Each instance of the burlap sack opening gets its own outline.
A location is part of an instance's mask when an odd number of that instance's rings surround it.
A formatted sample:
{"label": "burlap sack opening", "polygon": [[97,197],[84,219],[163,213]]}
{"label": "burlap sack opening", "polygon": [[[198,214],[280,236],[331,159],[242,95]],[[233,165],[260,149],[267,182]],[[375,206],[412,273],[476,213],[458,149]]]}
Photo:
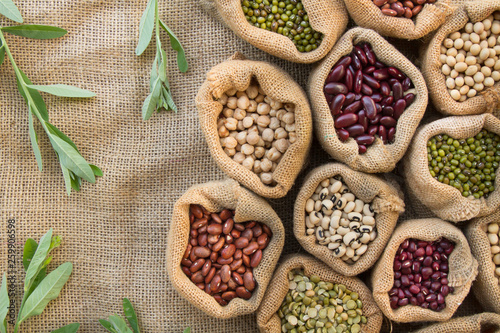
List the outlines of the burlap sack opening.
{"label": "burlap sack opening", "polygon": [[491,112],[499,106],[500,100],[500,85],[497,81],[494,86],[484,90],[479,94],[462,102],[455,101],[451,96],[445,83],[446,78],[441,70],[442,64],[439,58],[441,53],[440,50],[442,44],[449,34],[462,29],[469,21],[474,22],[481,21],[500,8],[500,3],[496,0],[484,0],[480,1],[470,1],[464,4],[449,17],[443,25],[436,33],[430,42],[422,60],[422,72],[426,81],[430,94],[431,99],[437,110],[447,115],[466,115],[479,114],[487,112]]}
{"label": "burlap sack opening", "polygon": [[444,333],[496,333],[500,332],[500,314],[486,312],[470,316],[456,318],[444,323],[440,323],[432,325],[417,331],[414,333],[433,333],[437,332]]}
{"label": "burlap sack opening", "polygon": [[290,61],[300,63],[312,63],[320,60],[328,53],[345,30],[348,22],[348,14],[343,1],[339,0],[319,1],[321,0],[301,0],[309,17],[312,29],[323,34],[323,40],[317,49],[309,52],[299,52],[293,42],[286,36],[251,25],[246,19],[242,9],[241,0],[200,0],[202,7],[221,21],[232,30],[236,35],[258,48],[274,56]]}
{"label": "burlap sack opening", "polygon": [[303,269],[305,275],[316,275],[320,277],[322,281],[328,281],[334,283],[344,284],[350,291],[355,291],[359,294],[359,298],[363,303],[363,313],[367,319],[367,323],[361,326],[361,332],[379,332],[382,324],[383,317],[381,312],[374,301],[370,291],[366,285],[360,280],[354,277],[346,277],[334,272],[331,268],[327,267],[320,261],[308,255],[288,255],[279,266],[273,276],[262,303],[257,312],[257,323],[261,333],[281,333],[281,320],[277,313],[289,289],[288,278],[288,272],[297,269]]}
{"label": "burlap sack opening", "polygon": [[[371,173],[377,173],[388,172],[394,169],[396,164],[403,156],[419,123],[423,116],[428,102],[427,88],[424,80],[419,70],[395,48],[382,37],[371,29],[355,28],[350,30],[343,36],[324,60],[313,70],[309,79],[309,94],[311,102],[316,135],[323,148],[336,160],[343,162],[355,170]],[[409,106],[398,120],[394,142],[385,146],[381,139],[377,136],[374,143],[370,146],[365,154],[359,154],[358,145],[354,139],[350,138],[345,142],[339,140],[334,124],[334,120],[324,94],[324,87],[325,81],[330,71],[340,58],[350,53],[355,45],[366,42],[370,43],[378,59],[386,65],[396,67],[408,76],[413,82],[416,92],[416,97],[413,103]]]}
{"label": "burlap sack opening", "polygon": [[500,313],[500,290],[499,281],[495,273],[495,265],[492,259],[490,242],[487,236],[487,227],[490,222],[500,222],[500,210],[496,210],[493,214],[472,220],[468,225],[466,230],[466,234],[472,253],[479,263],[478,271],[478,275],[472,287],[472,291],[476,297],[481,303],[485,310]]}
{"label": "burlap sack opening", "polygon": [[[435,214],[442,219],[454,222],[459,222],[490,214],[500,206],[500,191],[498,191],[498,182],[495,178],[495,190],[487,198],[471,199],[462,196],[458,189],[440,182],[432,177],[429,171],[427,151],[427,143],[429,139],[438,134],[446,134],[456,139],[461,139],[475,136],[482,128],[500,135],[500,121],[490,114],[481,115],[443,118],[419,128],[412,142],[404,161],[404,174],[408,190],[412,192],[415,196]],[[496,177],[500,177],[500,167],[496,172]]]}
{"label": "burlap sack opening", "polygon": [[[458,228],[447,222],[437,219],[422,219],[418,220],[408,220],[397,226],[384,252],[371,274],[373,286],[373,295],[376,302],[386,317],[393,321],[402,322],[443,321],[450,319],[469,292],[472,283],[477,274],[477,262],[472,255],[466,238]],[[446,305],[445,309],[439,312],[412,305],[407,305],[394,310],[390,306],[390,299],[388,293],[393,287],[394,281],[393,267],[395,255],[401,243],[410,238],[426,241],[435,241],[444,237],[455,243],[455,247],[449,258],[449,271],[448,276],[449,286],[455,288],[454,292],[447,295],[445,299]]]}
{"label": "burlap sack opening", "polygon": [[[212,316],[223,319],[234,317],[254,312],[258,308],[284,245],[284,228],[278,216],[266,201],[242,187],[236,181],[228,180],[212,182],[191,187],[175,204],[167,243],[167,273],[172,284],[180,294],[192,304],[206,313]],[[189,210],[191,204],[199,204],[212,212],[219,212],[226,208],[235,210],[234,222],[254,221],[261,222],[269,226],[273,233],[269,246],[263,251],[263,258],[259,265],[253,271],[257,286],[249,300],[238,298],[233,299],[228,305],[222,306],[217,303],[214,298],[198,288],[182,271],[180,263],[188,243],[190,229]]]}
{"label": "burlap sack opening", "polygon": [[392,17],[383,14],[380,8],[373,3],[373,0],[344,0],[348,11],[350,15],[357,24],[362,27],[372,29],[384,36],[412,40],[421,38],[437,29],[445,22],[447,17],[453,12],[454,8],[449,0],[439,0],[432,4],[426,4],[418,15],[414,19],[410,19],[402,17]]}
{"label": "burlap sack opening", "polygon": [[[295,236],[304,249],[317,258],[323,261],[335,271],[346,276],[355,276],[367,270],[373,266],[383,251],[396,225],[400,213],[404,211],[405,204],[398,194],[398,190],[387,182],[375,175],[369,175],[355,171],[341,164],[332,163],[314,169],[308,175],[296,199],[294,210],[294,232]],[[316,235],[306,235],[305,216],[305,203],[315,191],[320,182],[336,175],[342,175],[342,180],[356,197],[367,203],[372,203],[375,212],[377,237],[374,241],[369,243],[367,251],[354,264],[348,264],[341,259],[334,257],[333,253],[327,246],[318,244]]]}
{"label": "burlap sack opening", "polygon": [[[311,144],[312,136],[312,123],[311,114],[307,98],[300,86],[286,73],[277,67],[265,62],[247,60],[237,52],[231,59],[216,66],[208,72],[207,79],[201,87],[196,98],[196,104],[199,112],[200,124],[209,148],[210,152],[218,166],[229,176],[259,195],[269,198],[279,198],[285,196],[293,184],[303,165]],[[222,105],[216,100],[226,91],[232,88],[239,90],[245,90],[250,84],[254,77],[266,94],[272,98],[284,103],[291,103],[295,105],[295,125],[297,140],[291,144],[273,173],[273,178],[278,185],[272,186],[266,185],[260,180],[259,176],[236,162],[224,152],[220,143],[217,128],[217,119],[222,111]]]}

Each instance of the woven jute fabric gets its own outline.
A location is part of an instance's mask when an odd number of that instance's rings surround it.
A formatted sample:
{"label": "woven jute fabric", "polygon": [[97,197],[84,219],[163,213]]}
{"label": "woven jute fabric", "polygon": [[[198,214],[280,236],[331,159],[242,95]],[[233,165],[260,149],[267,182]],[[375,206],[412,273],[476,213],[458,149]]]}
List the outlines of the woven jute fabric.
{"label": "woven jute fabric", "polygon": [[[278,216],[266,201],[242,187],[235,180],[229,180],[212,182],[193,186],[175,203],[168,237],[167,256],[167,272],[173,285],[181,295],[195,306],[210,315],[223,319],[242,315],[254,312],[258,308],[281,253],[284,243],[284,228]],[[197,204],[202,206],[210,212],[217,213],[225,209],[230,209],[235,211],[234,219],[235,223],[254,221],[264,223],[272,230],[273,235],[268,246],[263,252],[262,260],[258,266],[254,268],[253,273],[257,286],[249,300],[238,298],[233,299],[228,305],[222,306],[210,295],[196,286],[185,274],[181,268],[181,261],[188,244],[190,229],[189,209],[191,204]]]}
{"label": "woven jute fabric", "polygon": [[500,2],[497,0],[484,0],[480,1],[469,1],[460,6],[451,16],[447,18],[446,23],[438,30],[430,41],[423,55],[421,68],[428,87],[431,99],[437,110],[447,115],[468,115],[479,114],[487,112],[491,113],[499,106],[500,100],[500,91],[499,83],[483,91],[475,97],[469,98],[462,102],[455,101],[451,96],[445,83],[446,78],[441,69],[442,65],[440,58],[442,44],[449,34],[460,30],[469,22],[475,23],[481,21],[500,8]]}
{"label": "woven jute fabric", "polygon": [[382,324],[383,315],[375,303],[371,294],[370,290],[360,279],[353,277],[346,277],[325,266],[324,263],[308,255],[292,255],[285,257],[276,270],[274,274],[267,290],[263,301],[257,312],[257,322],[261,333],[281,333],[281,320],[277,313],[289,289],[288,273],[293,270],[302,270],[306,276],[317,275],[322,281],[335,283],[345,285],[349,290],[359,293],[359,298],[363,303],[363,314],[367,319],[367,323],[361,326],[361,332],[379,332]]}
{"label": "woven jute fabric", "polygon": [[[379,307],[387,318],[393,321],[400,322],[445,321],[451,318],[469,292],[472,283],[477,274],[478,264],[476,260],[472,255],[467,240],[461,230],[450,223],[437,219],[406,220],[397,226],[382,255],[371,273],[373,296]],[[410,238],[425,241],[435,241],[445,238],[451,241],[455,244],[454,250],[449,257],[449,271],[448,276],[449,286],[454,288],[454,292],[445,297],[446,306],[444,310],[438,312],[418,306],[408,305],[395,310],[390,307],[389,291],[393,288],[394,278],[393,266],[396,253],[401,243]]]}
{"label": "woven jute fabric", "polygon": [[323,38],[321,43],[316,50],[308,52],[299,52],[293,42],[286,36],[270,31],[256,27],[248,22],[242,9],[241,0],[200,0],[201,5],[210,13],[212,13],[234,32],[239,37],[256,47],[274,56],[290,61],[298,63],[312,63],[320,60],[329,52],[346,28],[348,21],[348,15],[343,0],[331,0],[327,1],[315,0],[303,0],[304,9],[307,13],[309,17],[309,22],[312,29],[323,34]]}
{"label": "woven jute fabric", "polygon": [[[455,139],[462,139],[473,137],[483,129],[500,135],[500,121],[491,114],[447,117],[420,127],[417,131],[410,147],[404,160],[404,172],[407,188],[426,206],[438,217],[445,220],[456,222],[463,221],[491,214],[500,206],[500,192],[495,190],[486,198],[474,199],[463,197],[458,189],[440,182],[432,177],[429,171],[427,145],[428,140],[439,134],[446,134]],[[500,176],[500,169],[496,170],[496,177]],[[498,184],[494,183],[496,189]]]}
{"label": "woven jute fabric", "polygon": [[[285,196],[294,183],[295,179],[302,168],[311,144],[312,136],[312,121],[310,108],[306,95],[300,86],[286,73],[277,67],[265,62],[245,60],[243,55],[237,53],[231,59],[216,66],[208,72],[207,79],[200,89],[196,98],[196,104],[199,111],[200,124],[211,153],[215,161],[226,174],[259,195],[270,198],[279,198]],[[225,153],[221,145],[217,127],[217,120],[223,108],[222,104],[216,100],[225,92],[233,88],[242,91],[246,90],[252,81],[254,78],[268,97],[283,103],[291,103],[295,105],[295,126],[297,139],[287,150],[273,173],[273,179],[277,185],[270,186],[263,183],[257,174],[249,170],[235,161]]]}
{"label": "woven jute fabric", "polygon": [[491,252],[491,246],[487,234],[487,227],[489,223],[494,222],[496,223],[500,222],[500,210],[496,210],[493,214],[483,217],[474,219],[467,225],[466,234],[472,253],[479,263],[477,278],[473,285],[472,290],[477,299],[480,300],[484,308],[489,311],[500,313],[500,289],[498,277],[494,274],[495,268]]}
{"label": "woven jute fabric", "polygon": [[[308,174],[296,199],[294,210],[294,232],[295,236],[304,249],[317,258],[323,261],[335,271],[346,276],[355,276],[367,270],[373,266],[383,251],[396,225],[400,213],[404,211],[405,205],[396,188],[377,176],[354,171],[342,164],[333,163],[316,168]],[[354,264],[348,264],[340,258],[336,258],[327,246],[318,244],[315,234],[307,236],[305,221],[305,205],[323,179],[327,179],[340,174],[344,183],[355,196],[366,203],[371,203],[375,213],[377,237],[374,241],[369,243],[367,251]]]}
{"label": "woven jute fabric", "polygon": [[496,333],[500,332],[500,314],[486,312],[471,316],[461,317],[447,321],[448,322],[434,324],[414,332],[415,333],[433,333],[437,332],[444,333]]}
{"label": "woven jute fabric", "polygon": [[[425,82],[419,70],[395,48],[382,37],[372,30],[360,28],[353,28],[344,34],[329,54],[314,68],[309,79],[308,89],[313,115],[316,136],[323,148],[336,160],[346,164],[355,170],[371,173],[389,172],[395,168],[396,164],[403,156],[420,121],[424,115],[428,100]],[[351,53],[354,44],[370,43],[379,61],[387,65],[396,67],[408,76],[412,81],[415,87],[416,93],[415,101],[408,107],[398,120],[394,142],[385,146],[378,136],[365,154],[359,154],[358,145],[353,138],[349,138],[345,143],[338,138],[334,123],[334,120],[324,94],[324,86],[326,78],[334,65],[344,56]]]}
{"label": "woven jute fabric", "polygon": [[381,9],[373,3],[373,0],[344,0],[348,11],[350,15],[357,24],[362,27],[372,29],[384,36],[412,40],[421,38],[436,30],[446,21],[447,17],[452,13],[454,8],[452,1],[446,0],[439,0],[432,4],[426,4],[418,15],[414,19],[410,19],[402,17],[393,17],[382,14]]}

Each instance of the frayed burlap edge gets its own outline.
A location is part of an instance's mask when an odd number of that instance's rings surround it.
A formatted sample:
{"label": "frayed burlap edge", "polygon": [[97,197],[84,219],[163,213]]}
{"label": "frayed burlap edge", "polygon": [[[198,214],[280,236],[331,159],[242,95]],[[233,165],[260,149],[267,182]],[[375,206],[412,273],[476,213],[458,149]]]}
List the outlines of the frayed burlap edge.
{"label": "frayed burlap edge", "polygon": [[497,333],[500,332],[500,314],[485,312],[469,316],[452,319],[447,322],[443,323],[434,324],[419,330],[413,333],[467,333],[493,332]]}

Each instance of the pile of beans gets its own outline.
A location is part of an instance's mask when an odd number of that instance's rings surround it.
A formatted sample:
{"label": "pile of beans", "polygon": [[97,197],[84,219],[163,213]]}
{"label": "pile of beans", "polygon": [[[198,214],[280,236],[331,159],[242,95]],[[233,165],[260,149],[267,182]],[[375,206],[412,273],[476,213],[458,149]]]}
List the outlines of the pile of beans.
{"label": "pile of beans", "polygon": [[491,87],[500,80],[500,12],[496,12],[483,20],[475,23],[468,22],[462,30],[452,33],[442,42],[440,59],[442,64],[442,72],[446,78],[445,82],[451,96],[455,100],[461,102],[473,97],[483,90]]}
{"label": "pile of beans", "polygon": [[221,144],[226,154],[249,170],[259,175],[262,182],[267,185],[275,185],[276,183],[273,178],[273,172],[290,145],[296,141],[295,124],[295,105],[283,103],[270,99],[254,81],[245,91],[237,91],[233,89],[227,92],[218,100],[223,106],[223,110],[219,117],[217,126]]}
{"label": "pile of beans", "polygon": [[282,323],[282,332],[308,332],[337,333],[346,332],[357,333],[361,331],[361,325],[367,323],[367,319],[362,312],[363,304],[357,293],[347,289],[345,285],[321,281],[318,276],[307,277],[299,270],[289,272],[289,290],[278,312],[280,318]]}
{"label": "pile of beans", "polygon": [[397,121],[404,111],[415,99],[414,91],[411,80],[397,68],[388,66],[378,61],[370,45],[364,44],[354,46],[353,52],[339,60],[327,77],[324,88],[325,97],[329,105],[339,139],[345,142],[350,136],[355,139],[359,147],[359,154],[365,153],[369,145],[373,144],[376,134],[386,144],[392,142],[395,136]]}
{"label": "pile of beans", "polygon": [[316,49],[320,44],[324,35],[312,29],[309,23],[309,17],[305,10],[301,0],[242,0],[242,8],[246,18],[249,23],[257,27],[281,34],[289,38],[295,45],[299,52],[309,52]]}
{"label": "pile of beans", "polygon": [[424,5],[428,3],[431,4],[436,2],[436,0],[400,0],[402,1],[394,0],[373,0],[374,4],[381,8],[382,13],[387,16],[411,18],[417,15],[422,9]]}
{"label": "pile of beans", "polygon": [[233,219],[234,211],[226,209],[218,213],[208,212],[204,207],[197,205],[190,205],[190,219],[191,227],[188,246],[181,262],[182,270],[200,289],[213,296],[218,303],[223,306],[228,304],[233,298],[239,297],[248,300],[256,286],[256,282],[253,276],[253,268],[257,267],[262,259],[263,251],[269,243],[273,232],[264,224],[256,222],[235,223]]}
{"label": "pile of beans", "polygon": [[500,280],[500,252],[499,235],[500,237],[499,222],[493,222],[488,224],[487,230],[487,234],[491,247],[492,259],[495,265],[495,276]]}
{"label": "pile of beans", "polygon": [[445,302],[445,297],[454,291],[454,287],[449,287],[447,278],[449,269],[448,263],[448,259],[454,248],[454,244],[448,240],[444,238],[434,242],[429,242],[413,239],[407,239],[400,246],[396,254],[394,262],[394,287],[389,291],[390,303],[391,308],[395,309],[409,304],[431,309],[435,311],[441,311],[446,307]]}
{"label": "pile of beans", "polygon": [[429,169],[432,176],[440,182],[453,186],[459,190],[465,198],[471,196],[477,199],[488,196],[494,189],[495,173],[498,167],[500,159],[500,136],[483,129],[474,137],[463,139],[454,139],[446,135],[438,135],[433,137],[428,141],[427,146]]}
{"label": "pile of beans", "polygon": [[367,251],[368,243],[374,240],[377,235],[375,224],[375,214],[373,209],[370,204],[356,198],[342,181],[341,177],[338,175],[332,178],[323,180],[318,186],[314,194],[306,202],[305,210],[306,214],[305,221],[308,235],[315,235],[319,244],[326,246],[333,251],[334,257],[340,257],[345,261],[349,263],[355,262]]}

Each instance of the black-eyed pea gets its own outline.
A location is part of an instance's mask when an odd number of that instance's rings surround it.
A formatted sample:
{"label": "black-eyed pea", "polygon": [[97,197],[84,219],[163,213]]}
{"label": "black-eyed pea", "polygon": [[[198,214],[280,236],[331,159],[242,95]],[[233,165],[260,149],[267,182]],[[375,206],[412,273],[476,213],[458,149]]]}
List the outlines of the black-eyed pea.
{"label": "black-eyed pea", "polygon": [[316,211],[312,211],[309,215],[309,218],[312,224],[318,226],[322,218],[320,215],[321,214]]}
{"label": "black-eyed pea", "polygon": [[328,245],[328,249],[330,250],[334,250],[338,248],[341,244],[337,242],[330,242]]}
{"label": "black-eyed pea", "polygon": [[344,212],[342,216],[340,219],[340,226],[344,227],[348,227],[350,222],[346,214],[344,217]]}
{"label": "black-eyed pea", "polygon": [[363,217],[360,213],[356,212],[351,212],[347,214],[350,221],[359,222],[361,222],[363,218]]}
{"label": "black-eyed pea", "polygon": [[370,234],[368,233],[363,233],[361,237],[360,236],[359,240],[362,244],[366,244],[370,242],[371,238],[370,240]]}
{"label": "black-eyed pea", "polygon": [[340,226],[337,230],[337,234],[343,236],[350,232],[350,231],[349,227]]}
{"label": "black-eyed pea", "polygon": [[349,258],[351,258],[355,256],[355,251],[354,249],[350,247],[346,247],[346,251],[345,255]]}
{"label": "black-eyed pea", "polygon": [[350,246],[353,250],[356,250],[362,246],[361,242],[359,240],[355,240]]}
{"label": "black-eyed pea", "polygon": [[372,207],[368,204],[365,204],[363,210],[363,214],[366,216],[374,216],[374,211]]}
{"label": "black-eyed pea", "polygon": [[315,201],[315,203],[314,210],[319,212],[320,211],[322,210],[322,204],[321,195],[318,200]]}
{"label": "black-eyed pea", "polygon": [[346,252],[347,247],[343,244],[342,243],[339,247],[333,250],[333,253],[335,257],[343,257]]}
{"label": "black-eyed pea", "polygon": [[362,219],[362,223],[365,225],[374,226],[375,224],[375,218],[372,216],[365,215]]}
{"label": "black-eyed pea", "polygon": [[325,236],[324,237],[324,232],[322,227],[318,227],[316,228],[316,232],[315,234],[318,241],[324,240]]}
{"label": "black-eyed pea", "polygon": [[322,240],[319,240],[318,243],[319,245],[323,245],[324,246],[329,244],[330,242],[329,238],[327,237]]}
{"label": "black-eyed pea", "polygon": [[332,184],[329,189],[330,193],[334,194],[339,192],[342,186],[342,182],[337,180],[336,182],[332,183]]}
{"label": "black-eyed pea", "polygon": [[377,233],[376,230],[373,230],[370,234],[370,241],[372,241],[377,237]]}
{"label": "black-eyed pea", "polygon": [[[322,202],[322,210],[325,210],[331,212],[327,215],[331,215],[333,212],[334,204],[331,199],[327,199],[325,198]],[[320,196],[321,198],[321,195]]]}
{"label": "black-eyed pea", "polygon": [[340,210],[343,210],[347,203],[347,201],[343,198],[339,198],[341,199],[337,200],[336,204],[336,208]]}
{"label": "black-eyed pea", "polygon": [[332,215],[330,221],[330,227],[335,228],[333,229],[338,229],[340,226],[340,216],[336,215]]}
{"label": "black-eyed pea", "polygon": [[307,235],[314,235],[315,233],[315,229],[313,228],[308,228],[306,231]]}
{"label": "black-eyed pea", "polygon": [[329,230],[330,224],[330,220],[329,216],[323,216],[323,218],[321,220],[321,226],[323,229],[324,230]]}
{"label": "black-eyed pea", "polygon": [[311,213],[314,209],[314,207],[315,201],[310,198],[306,201],[305,209],[307,213]]}
{"label": "black-eyed pea", "polygon": [[348,214],[352,212],[354,210],[355,206],[355,205],[354,201],[347,201],[347,203],[345,207],[344,208],[344,212]]}
{"label": "black-eyed pea", "polygon": [[359,230],[360,232],[365,233],[371,233],[373,229],[373,227],[368,225],[362,225]]}
{"label": "black-eyed pea", "polygon": [[306,227],[309,228],[314,228],[315,226],[311,221],[309,216],[306,216],[305,219]]}
{"label": "black-eyed pea", "polygon": [[357,250],[356,248],[356,256],[360,256],[364,254],[367,251],[368,247],[366,244],[362,244]]}

